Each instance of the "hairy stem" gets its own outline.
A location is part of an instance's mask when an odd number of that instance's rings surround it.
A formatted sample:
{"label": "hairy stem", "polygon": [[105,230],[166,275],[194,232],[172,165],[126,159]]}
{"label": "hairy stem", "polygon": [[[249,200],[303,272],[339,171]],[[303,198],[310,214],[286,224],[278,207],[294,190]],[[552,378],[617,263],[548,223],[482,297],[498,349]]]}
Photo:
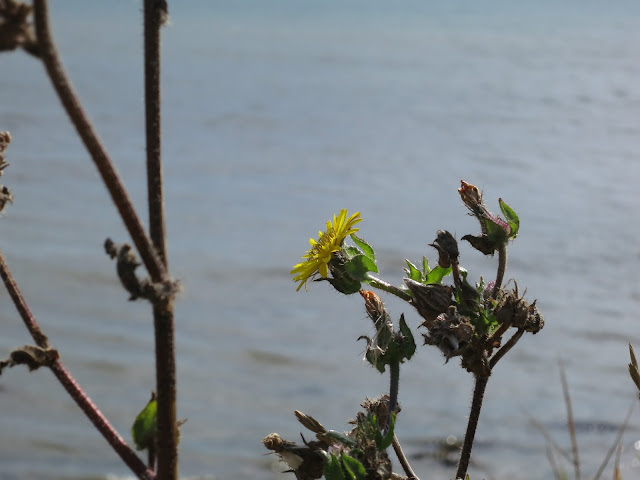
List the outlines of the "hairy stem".
{"label": "hairy stem", "polygon": [[419,479],[414,472],[411,467],[402,449],[398,439],[394,433],[392,444],[397,457],[401,465],[409,480],[419,480]]}
{"label": "hairy stem", "polygon": [[161,109],[160,86],[160,29],[164,13],[162,0],[144,0],[144,45],[146,143],[147,165],[147,178],[150,236],[154,246],[163,264],[167,267],[165,223],[163,193],[163,181],[161,155]]}
{"label": "hairy stem", "polygon": [[[154,246],[165,268],[168,264],[166,241],[161,154],[161,108],[160,85],[160,30],[167,6],[165,0],[144,0],[143,6],[144,12],[145,115],[146,122],[147,178],[150,236]],[[153,309],[155,337],[157,408],[157,474],[159,480],[174,480],[178,478],[176,380],[173,301],[169,299],[155,303]]]}
{"label": "hairy stem", "polygon": [[45,349],[49,347],[48,338],[42,331],[33,316],[14,279],[1,251],[0,252],[0,275],[11,298],[19,314],[37,346]]}
{"label": "hairy stem", "polygon": [[392,294],[406,301],[410,301],[412,298],[409,294],[394,286],[370,274],[368,276],[368,283],[374,287]]}
{"label": "hairy stem", "polygon": [[[144,463],[126,443],[73,378],[63,365],[61,361],[57,358],[49,368],[85,414],[125,463],[140,479],[149,480],[155,479],[154,473],[146,467]],[[24,323],[37,345],[42,348],[49,348],[48,340],[40,328],[35,318],[32,314],[13,277],[0,251],[0,274],[11,298]]]}
{"label": "hairy stem", "polygon": [[390,386],[389,395],[388,412],[386,424],[385,429],[385,433],[387,432],[390,426],[391,419],[391,415],[395,412],[397,406],[398,398],[399,385],[400,371],[400,361],[394,361],[389,364],[390,370]]}
{"label": "hairy stem", "polygon": [[506,269],[507,263],[507,247],[505,242],[498,250],[499,257],[498,258],[498,266],[496,278],[493,290],[491,296],[495,300],[499,291],[501,287]]}
{"label": "hairy stem", "polygon": [[157,479],[155,475],[144,463],[126,443],[91,400],[84,392],[65,368],[58,358],[50,367],[51,370],[65,389],[74,400],[97,429],[126,464],[139,479],[144,480],[152,480]]}
{"label": "hairy stem", "polygon": [[154,282],[158,282],[167,278],[166,270],[155,251],[135,211],[131,201],[111,160],[83,109],[63,68],[51,35],[49,23],[48,4],[46,0],[34,0],[34,15],[36,32],[38,44],[46,70],[55,89],[62,103],[85,146],[89,152],[104,182],[143,261],[146,268]]}
{"label": "hairy stem", "polygon": [[475,385],[468,423],[461,454],[455,479],[465,479],[470,459],[473,444],[481,410],[484,394],[489,377],[478,375],[475,379]]}

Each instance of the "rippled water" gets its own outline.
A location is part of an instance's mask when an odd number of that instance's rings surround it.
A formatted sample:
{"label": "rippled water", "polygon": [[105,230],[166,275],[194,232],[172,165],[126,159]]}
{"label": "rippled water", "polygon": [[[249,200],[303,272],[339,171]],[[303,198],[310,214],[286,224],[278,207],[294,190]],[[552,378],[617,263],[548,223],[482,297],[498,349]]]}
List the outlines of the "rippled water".
{"label": "rippled water", "polygon": [[[525,337],[497,368],[490,382],[474,450],[473,478],[547,479],[551,476],[543,437],[530,420],[535,417],[562,446],[569,446],[557,363],[564,360],[576,415],[584,472],[595,473],[635,395],[626,370],[628,341],[640,346],[639,216],[640,146],[640,10],[634,2],[536,2],[527,7],[504,2],[363,2],[201,2],[172,3],[172,24],[163,31],[164,154],[171,270],[186,286],[176,310],[180,416],[190,419],[182,428],[180,472],[191,478],[278,478],[281,470],[259,441],[272,430],[294,440],[300,430],[292,411],[300,408],[334,429],[344,429],[363,398],[385,392],[387,380],[361,361],[363,345],[354,339],[372,332],[359,299],[340,297],[321,284],[297,293],[288,273],[324,221],[341,208],[362,212],[361,234],[376,247],[383,277],[399,284],[405,259],[436,258],[428,245],[440,227],[462,235],[478,230],[455,193],[461,177],[483,188],[490,206],[501,197],[521,215],[521,234],[511,247],[508,273],[538,303],[548,323],[539,336]],[[0,246],[37,318],[73,374],[124,436],[154,385],[151,320],[148,306],[127,301],[101,245],[107,236],[123,242],[127,237],[94,170],[36,60],[19,53],[0,55],[0,126],[13,134],[4,181],[12,189],[16,201],[0,220]],[[101,5],[54,1],[54,27],[66,67],[138,205],[144,205],[144,155],[139,4],[127,0]],[[14,369],[0,378],[0,470],[2,478],[104,478],[128,474],[49,373]],[[438,460],[433,442],[464,432],[473,379],[435,351],[423,347],[402,372],[398,433],[422,478],[451,478],[455,469]],[[5,352],[30,341],[5,293],[0,294],[0,348]],[[640,418],[634,413],[623,443],[623,478],[637,476],[634,447]],[[462,262],[473,278],[492,276],[496,264],[461,246]],[[420,320],[405,304],[388,299],[393,316],[405,312],[412,327]]]}

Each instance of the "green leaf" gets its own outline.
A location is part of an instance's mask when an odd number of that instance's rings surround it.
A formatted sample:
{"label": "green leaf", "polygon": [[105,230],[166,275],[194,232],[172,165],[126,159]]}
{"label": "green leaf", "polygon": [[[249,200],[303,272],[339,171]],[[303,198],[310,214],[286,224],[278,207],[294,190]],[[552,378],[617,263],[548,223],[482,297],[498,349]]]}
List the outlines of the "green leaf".
{"label": "green leaf", "polygon": [[325,463],[323,472],[326,480],[345,480],[344,472],[343,471],[340,460],[334,454],[330,454],[327,459]]}
{"label": "green leaf", "polygon": [[406,263],[408,267],[404,269],[410,279],[422,283],[423,279],[423,277],[420,271],[413,263],[406,259]]}
{"label": "green leaf", "polygon": [[487,231],[487,237],[490,244],[493,249],[497,249],[499,245],[503,244],[507,239],[507,233],[504,228],[493,221],[491,219],[485,218],[484,221]]}
{"label": "green leaf", "polygon": [[501,210],[508,224],[511,229],[510,238],[515,238],[518,232],[519,228],[519,218],[513,209],[511,209],[500,197],[499,202]]}
{"label": "green leaf", "polygon": [[342,452],[341,455],[342,464],[345,470],[351,475],[354,480],[364,480],[366,476],[366,471],[364,467],[361,462],[354,458],[349,456]]}
{"label": "green leaf", "polygon": [[423,272],[424,277],[426,277],[430,270],[429,269],[429,264],[428,260],[426,256],[423,256],[422,262]]}
{"label": "green leaf", "polygon": [[348,247],[343,247],[342,252],[346,253],[347,260],[348,259],[352,258],[358,255],[362,255],[363,253],[358,247],[354,246],[346,246]]}
{"label": "green leaf", "polygon": [[135,420],[132,427],[132,436],[137,449],[140,450],[147,449],[155,443],[157,428],[157,404],[155,394],[153,394],[151,399],[148,403],[138,415]]}
{"label": "green leaf", "polygon": [[353,279],[361,281],[366,281],[368,278],[368,273],[371,272],[378,273],[378,268],[374,261],[365,255],[357,255],[349,260],[345,265],[346,272]]}
{"label": "green leaf", "polygon": [[400,362],[402,362],[406,359],[409,360],[413,355],[415,353],[416,347],[415,341],[413,335],[404,318],[404,315],[401,315],[399,327],[400,333],[402,334],[403,340],[401,351],[401,355]]}
{"label": "green leaf", "polygon": [[375,253],[373,249],[366,241],[359,237],[354,234],[349,235],[351,238],[367,257],[374,261],[375,261]]}
{"label": "green leaf", "polygon": [[340,432],[333,430],[329,430],[324,432],[323,436],[327,437],[337,442],[349,447],[354,447],[358,444],[355,440]]}
{"label": "green leaf", "polygon": [[427,274],[425,284],[440,284],[445,276],[449,275],[452,271],[451,267],[446,268],[442,268],[442,267],[438,265]]}

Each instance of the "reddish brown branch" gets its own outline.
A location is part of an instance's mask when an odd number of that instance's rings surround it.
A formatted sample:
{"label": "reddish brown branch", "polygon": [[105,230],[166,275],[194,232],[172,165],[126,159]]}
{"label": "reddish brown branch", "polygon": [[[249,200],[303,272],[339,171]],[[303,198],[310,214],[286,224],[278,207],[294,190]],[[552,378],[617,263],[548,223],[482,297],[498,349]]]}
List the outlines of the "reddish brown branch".
{"label": "reddish brown branch", "polygon": [[50,366],[51,370],[65,389],[74,400],[97,429],[126,464],[139,479],[144,480],[156,480],[155,475],[126,443],[124,440],[112,426],[93,402],[84,392],[58,359]]}
{"label": "reddish brown branch", "polygon": [[34,0],[34,15],[37,39],[42,59],[52,83],[62,103],[78,133],[90,154],[128,230],[153,281],[158,282],[167,278],[166,270],[153,248],[135,211],[131,201],[114,166],[83,109],[64,70],[60,60],[50,32],[47,0]]}
{"label": "reddish brown branch", "polygon": [[[63,386],[89,419],[130,469],[142,480],[155,480],[155,474],[146,467],[144,463],[126,443],[91,400],[84,392],[66,369],[58,357],[49,367]],[[5,261],[4,257],[0,251],[0,275],[14,304],[38,347],[49,348],[48,339],[41,330],[36,320],[30,311]]]}
{"label": "reddish brown branch", "polygon": [[20,291],[6,263],[2,253],[0,250],[0,275],[11,298],[26,327],[34,340],[36,345],[44,349],[49,347],[48,339],[39,327]]}

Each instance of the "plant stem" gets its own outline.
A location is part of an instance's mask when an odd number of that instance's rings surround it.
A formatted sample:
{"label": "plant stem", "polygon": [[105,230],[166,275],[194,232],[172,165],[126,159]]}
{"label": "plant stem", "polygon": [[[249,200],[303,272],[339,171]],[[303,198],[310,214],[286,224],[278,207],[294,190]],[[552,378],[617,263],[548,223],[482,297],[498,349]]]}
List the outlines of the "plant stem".
{"label": "plant stem", "polygon": [[146,268],[155,283],[167,279],[167,272],[154,249],[133,207],[132,203],[112,162],[83,109],[63,68],[51,36],[49,23],[48,6],[47,0],[33,0],[34,16],[37,39],[42,59],[53,86],[78,133],[90,154],[104,182],[143,261]]}
{"label": "plant stem", "polygon": [[519,329],[493,356],[490,360],[490,368],[492,369],[497,363],[517,342],[521,338],[525,331],[524,329]]}
{"label": "plant stem", "polygon": [[398,398],[399,383],[400,373],[400,361],[394,361],[389,364],[390,370],[390,384],[389,395],[388,412],[385,429],[385,435],[390,426],[391,418],[392,413],[396,410]]}
{"label": "plant stem", "polygon": [[80,387],[72,376],[71,376],[58,358],[50,367],[51,370],[65,389],[97,429],[126,464],[139,479],[144,480],[155,480],[156,476],[144,463],[126,443],[91,400]]}
{"label": "plant stem", "polygon": [[368,273],[368,283],[372,286],[379,289],[395,295],[405,301],[409,301],[413,298],[411,296],[402,290]]}
{"label": "plant stem", "polygon": [[166,242],[163,191],[163,177],[161,155],[161,113],[160,80],[160,31],[163,14],[162,6],[164,2],[156,0],[144,0],[144,44],[145,98],[146,142],[147,166],[147,178],[150,238],[163,264],[167,267]]}
{"label": "plant stem", "polygon": [[493,290],[491,296],[495,300],[499,291],[501,287],[506,269],[507,263],[507,246],[506,241],[498,250],[499,255],[498,260],[498,266],[496,278]]}
{"label": "plant stem", "polygon": [[419,479],[414,472],[411,467],[402,449],[398,439],[396,435],[394,434],[393,440],[392,444],[397,457],[403,469],[410,480],[419,480]]}
{"label": "plant stem", "polygon": [[[126,443],[82,389],[63,365],[61,361],[57,358],[49,368],[85,414],[125,463],[140,479],[149,480],[155,479],[155,474],[146,467],[144,463]],[[42,348],[49,348],[48,339],[41,330],[35,318],[31,312],[10,271],[1,252],[0,253],[0,274],[11,298],[24,323],[37,345]]]}
{"label": "plant stem", "polygon": [[31,335],[36,345],[42,348],[48,348],[49,344],[47,336],[43,333],[32,314],[15,281],[1,251],[0,252],[0,275],[11,298],[26,327]]}
{"label": "plant stem", "polygon": [[475,385],[468,423],[460,459],[455,479],[465,479],[469,463],[476,430],[481,410],[484,394],[489,377],[484,375],[479,375],[475,377]]}
{"label": "plant stem", "polygon": [[[144,44],[147,169],[147,178],[150,236],[154,246],[165,268],[168,264],[166,241],[161,157],[161,109],[160,86],[160,30],[167,6],[164,0],[144,0]],[[155,339],[157,408],[157,474],[159,480],[174,480],[178,478],[176,382],[175,343],[173,300],[169,298],[155,303],[153,307]]]}

